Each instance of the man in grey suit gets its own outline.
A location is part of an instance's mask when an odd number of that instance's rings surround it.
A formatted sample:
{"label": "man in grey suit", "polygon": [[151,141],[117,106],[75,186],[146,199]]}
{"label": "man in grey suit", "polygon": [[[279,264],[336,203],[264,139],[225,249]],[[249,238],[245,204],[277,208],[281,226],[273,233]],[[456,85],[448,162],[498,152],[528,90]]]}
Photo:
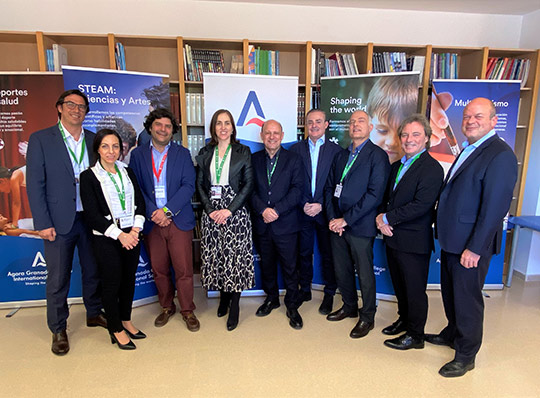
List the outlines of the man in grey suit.
{"label": "man in grey suit", "polygon": [[46,295],[47,301],[47,324],[52,333],[52,352],[57,355],[65,355],[70,350],[66,331],[69,312],[67,302],[74,250],[78,248],[82,277],[82,289],[83,299],[87,312],[87,327],[107,326],[106,320],[101,311],[101,303],[97,270],[90,244],[89,231],[83,220],[79,186],[79,174],[94,163],[94,157],[92,152],[94,133],[81,128],[89,107],[87,96],[78,90],[68,90],[61,95],[56,104],[59,120],[58,124],[32,134],[29,140],[27,156],[27,190],[35,228],[44,241],[44,251],[47,268]]}

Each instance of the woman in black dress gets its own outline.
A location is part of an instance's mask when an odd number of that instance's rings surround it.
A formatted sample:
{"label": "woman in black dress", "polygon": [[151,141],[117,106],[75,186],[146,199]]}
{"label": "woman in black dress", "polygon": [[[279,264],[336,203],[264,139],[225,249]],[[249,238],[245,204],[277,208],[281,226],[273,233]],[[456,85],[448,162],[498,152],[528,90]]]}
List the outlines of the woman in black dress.
{"label": "woman in black dress", "polygon": [[143,227],[145,218],[145,203],[134,174],[126,165],[118,161],[122,147],[122,141],[116,130],[102,129],[96,135],[93,146],[97,161],[94,166],[81,173],[81,198],[87,223],[92,230],[92,243],[97,264],[102,288],[102,302],[107,318],[108,328],[112,343],[125,350],[137,348],[131,339],[141,339],[147,336],[135,327],[131,321],[131,314],[135,285],[135,275],[138,264],[140,249],[139,234]]}
{"label": "woman in black dress", "polygon": [[239,301],[242,290],[251,288],[254,283],[253,249],[251,223],[246,204],[253,188],[253,175],[251,163],[251,153],[248,147],[240,144],[236,138],[236,129],[232,115],[228,110],[221,109],[214,113],[210,126],[211,140],[199,153],[196,159],[198,165],[197,178],[197,188],[204,210],[202,217],[202,235],[201,244],[202,256],[201,277],[203,288],[220,291],[220,302],[217,313],[220,318],[228,313],[227,330],[234,330],[238,324],[239,314]]}

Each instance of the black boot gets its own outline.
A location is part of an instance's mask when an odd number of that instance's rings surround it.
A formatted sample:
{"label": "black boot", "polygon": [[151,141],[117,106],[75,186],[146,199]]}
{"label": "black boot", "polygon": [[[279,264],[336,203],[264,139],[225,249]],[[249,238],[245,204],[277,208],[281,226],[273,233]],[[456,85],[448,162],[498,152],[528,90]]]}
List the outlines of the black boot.
{"label": "black boot", "polygon": [[217,315],[218,317],[222,317],[226,315],[228,311],[232,293],[226,292],[225,293],[222,289],[220,292],[220,302],[217,311]]}
{"label": "black boot", "polygon": [[227,322],[227,330],[230,331],[234,330],[237,326],[239,321],[239,302],[241,294],[240,292],[235,292],[233,293],[232,293],[230,309],[229,316]]}

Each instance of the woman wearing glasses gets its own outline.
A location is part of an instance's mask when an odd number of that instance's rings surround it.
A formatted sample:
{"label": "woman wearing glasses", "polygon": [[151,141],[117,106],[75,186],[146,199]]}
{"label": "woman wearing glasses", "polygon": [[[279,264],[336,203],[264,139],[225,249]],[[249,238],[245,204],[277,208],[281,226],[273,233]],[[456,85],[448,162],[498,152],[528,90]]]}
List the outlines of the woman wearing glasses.
{"label": "woman wearing glasses", "polygon": [[131,321],[131,314],[135,285],[135,275],[138,263],[140,249],[139,234],[143,227],[145,216],[145,202],[133,172],[118,160],[122,149],[122,140],[115,130],[103,129],[97,132],[93,145],[93,149],[97,160],[94,166],[81,173],[81,195],[85,218],[89,226],[93,230],[92,243],[101,281],[103,306],[107,316],[107,323],[112,343],[124,350],[131,350],[137,348],[131,339],[141,339],[147,336],[135,327]]}
{"label": "woman wearing glasses", "polygon": [[202,218],[202,238],[201,242],[202,256],[201,276],[203,288],[220,291],[220,302],[217,313],[218,317],[225,316],[229,312],[226,328],[230,331],[237,327],[239,316],[239,301],[242,290],[253,287],[254,275],[251,221],[245,204],[253,188],[253,175],[251,163],[251,153],[248,147],[240,144],[236,138],[236,129],[232,115],[228,110],[221,109],[215,112],[210,123],[210,143],[202,149],[196,159],[198,165],[197,178],[197,188],[204,210]]}

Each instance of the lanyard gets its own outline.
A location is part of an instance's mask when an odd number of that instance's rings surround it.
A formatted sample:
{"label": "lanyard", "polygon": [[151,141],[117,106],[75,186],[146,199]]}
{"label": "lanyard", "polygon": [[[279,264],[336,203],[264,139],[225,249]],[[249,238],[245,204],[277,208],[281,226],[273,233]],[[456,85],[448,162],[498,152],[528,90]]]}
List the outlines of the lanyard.
{"label": "lanyard", "polygon": [[219,183],[224,164],[228,154],[231,147],[231,145],[229,144],[224,155],[223,160],[222,158],[221,164],[218,165],[219,161],[218,162],[219,154],[219,150],[217,145],[216,144],[215,151],[215,160],[216,180],[219,185]]}
{"label": "lanyard", "polygon": [[121,191],[116,181],[113,176],[110,172],[106,170],[107,173],[114,185],[118,194],[118,198],[119,198],[122,209],[124,212],[126,209],[126,205],[125,190],[122,176],[116,164],[115,165],[115,169],[120,180],[122,185],[122,189]]}
{"label": "lanyard", "polygon": [[161,174],[163,169],[164,163],[168,155],[168,151],[163,157],[160,164],[159,169],[160,170],[156,170],[154,158],[153,153],[152,154],[152,164],[153,172],[156,178],[157,178],[157,182],[159,183],[160,177]]}
{"label": "lanyard", "polygon": [[84,137],[83,139],[81,152],[80,157],[78,160],[76,155],[67,141],[67,139],[63,128],[60,122],[58,122],[58,126],[63,138],[64,142],[66,142],[68,149],[69,152],[76,164],[79,166],[81,165],[84,157],[86,147],[86,143]]}
{"label": "lanyard", "polygon": [[[401,173],[404,166],[404,165],[402,162],[399,168],[396,176],[395,183],[394,187],[395,186],[397,185],[401,178]],[[413,157],[408,167],[409,169],[412,165],[418,158],[421,154],[422,153],[419,153]]]}
{"label": "lanyard", "polygon": [[359,153],[359,151],[358,150],[353,156],[352,160],[349,159],[342,173],[340,184],[342,183],[345,177],[354,163]]}
{"label": "lanyard", "polygon": [[271,183],[271,179],[274,172],[276,168],[278,160],[278,156],[276,156],[274,164],[271,170],[270,169],[269,171],[267,166],[267,172],[268,184],[270,187]]}

